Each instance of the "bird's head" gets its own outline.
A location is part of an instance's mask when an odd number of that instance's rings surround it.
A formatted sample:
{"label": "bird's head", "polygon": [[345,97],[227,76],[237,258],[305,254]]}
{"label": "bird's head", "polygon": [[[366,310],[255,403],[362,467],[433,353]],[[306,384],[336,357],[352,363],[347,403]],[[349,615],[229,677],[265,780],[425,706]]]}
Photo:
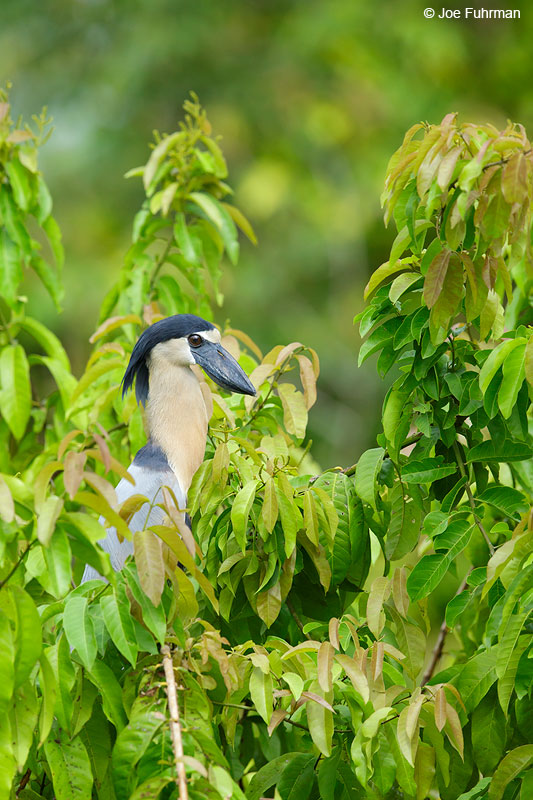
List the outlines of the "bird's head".
{"label": "bird's head", "polygon": [[123,395],[130,389],[136,377],[136,399],[145,406],[148,397],[150,360],[154,358],[165,358],[171,365],[182,367],[198,364],[219,386],[227,391],[250,395],[255,395],[255,389],[245,373],[231,354],[220,345],[220,332],[213,324],[199,317],[189,314],[179,314],[161,320],[153,324],[142,333],[134,347],[123,380]]}

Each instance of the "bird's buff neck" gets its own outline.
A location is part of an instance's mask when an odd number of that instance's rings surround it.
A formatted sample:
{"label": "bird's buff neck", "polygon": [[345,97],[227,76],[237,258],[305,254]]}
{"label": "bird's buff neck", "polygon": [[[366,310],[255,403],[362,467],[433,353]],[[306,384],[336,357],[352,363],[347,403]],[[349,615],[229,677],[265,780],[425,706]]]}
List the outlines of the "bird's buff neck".
{"label": "bird's buff neck", "polygon": [[146,408],[147,420],[151,439],[162,448],[185,494],[188,490],[194,474],[204,459],[208,425],[208,415],[199,381],[188,365],[178,366],[153,352],[150,362],[150,386]]}

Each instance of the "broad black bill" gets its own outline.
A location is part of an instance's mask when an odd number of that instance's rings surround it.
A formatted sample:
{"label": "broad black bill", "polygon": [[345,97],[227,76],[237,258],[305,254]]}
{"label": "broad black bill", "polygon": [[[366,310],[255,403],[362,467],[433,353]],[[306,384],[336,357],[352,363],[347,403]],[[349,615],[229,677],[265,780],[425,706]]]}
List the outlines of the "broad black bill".
{"label": "broad black bill", "polygon": [[246,374],[235,359],[220,344],[204,341],[201,347],[192,351],[196,361],[216,384],[227,391],[255,396],[256,391]]}

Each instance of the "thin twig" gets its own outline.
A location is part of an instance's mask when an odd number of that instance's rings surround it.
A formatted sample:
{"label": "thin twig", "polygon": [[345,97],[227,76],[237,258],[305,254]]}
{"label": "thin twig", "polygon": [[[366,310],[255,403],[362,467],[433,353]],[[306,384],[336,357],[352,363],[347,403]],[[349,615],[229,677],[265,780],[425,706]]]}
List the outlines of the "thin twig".
{"label": "thin twig", "polygon": [[291,614],[302,634],[309,640],[312,638],[309,635],[305,633],[303,624],[298,616],[296,611],[291,601],[287,599],[285,602]]}
{"label": "thin twig", "polygon": [[25,772],[23,776],[16,792],[16,797],[18,798],[21,791],[25,788],[29,781],[31,776],[31,769],[28,768],[26,772]]}
{"label": "thin twig", "polygon": [[[425,686],[432,677],[437,664],[441,657],[448,628],[445,619],[440,628],[439,632],[432,654],[431,660],[422,678],[421,686]],[[461,594],[465,589],[467,585],[468,573],[456,591],[455,596]]]}
{"label": "thin twig", "polygon": [[[403,450],[404,448],[416,443],[423,437],[423,433],[419,432],[408,437],[400,447],[399,450]],[[348,476],[355,474],[357,467],[357,463],[350,466],[341,471]],[[385,450],[384,458],[388,456],[388,452]]]}
{"label": "thin twig", "polygon": [[459,468],[462,477],[466,479],[465,488],[474,518],[476,524],[487,544],[490,554],[494,555],[495,549],[476,512],[475,503],[466,471],[458,445],[457,440],[453,441],[453,449]]}
{"label": "thin twig", "polygon": [[177,783],[179,787],[179,800],[188,800],[188,792],[184,761],[183,760],[183,745],[181,731],[179,708],[177,698],[177,690],[172,659],[169,646],[164,644],[161,648],[161,654],[163,657],[163,665],[166,681],[166,690],[170,715],[170,728],[177,773]]}
{"label": "thin twig", "polygon": [[30,542],[28,546],[21,555],[13,567],[5,578],[0,581],[0,590],[6,584],[13,575],[18,568],[22,563],[25,557],[37,540],[33,540],[35,541]]}

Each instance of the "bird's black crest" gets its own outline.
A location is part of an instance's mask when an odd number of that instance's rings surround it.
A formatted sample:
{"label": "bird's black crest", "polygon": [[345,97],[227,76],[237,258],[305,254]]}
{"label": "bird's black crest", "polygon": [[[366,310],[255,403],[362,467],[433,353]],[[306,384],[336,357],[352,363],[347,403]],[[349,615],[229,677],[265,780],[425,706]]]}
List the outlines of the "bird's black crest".
{"label": "bird's black crest", "polygon": [[201,318],[191,314],[180,314],[163,319],[153,324],[142,333],[134,347],[122,382],[123,386],[123,397],[132,386],[136,377],[136,398],[138,403],[146,405],[149,387],[149,375],[146,360],[152,349],[158,344],[171,339],[184,337],[194,332],[215,329],[213,324]]}

